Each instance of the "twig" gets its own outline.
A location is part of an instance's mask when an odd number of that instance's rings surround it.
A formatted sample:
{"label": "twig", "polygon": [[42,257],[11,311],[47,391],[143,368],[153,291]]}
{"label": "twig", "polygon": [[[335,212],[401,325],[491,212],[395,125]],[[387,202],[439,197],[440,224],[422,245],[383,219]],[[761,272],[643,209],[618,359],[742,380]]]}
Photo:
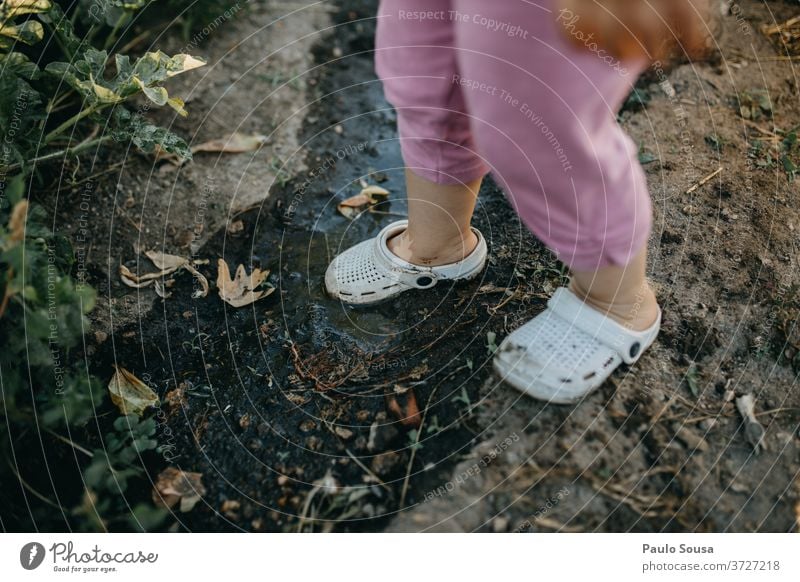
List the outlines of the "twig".
{"label": "twig", "polygon": [[754,122],[746,119],[742,119],[743,123],[748,126],[753,128],[764,134],[776,138],[782,137],[771,131],[763,128]]}
{"label": "twig", "polygon": [[361,462],[349,449],[345,448],[345,450],[349,457],[363,470],[371,477],[376,480],[377,483],[390,492],[392,491],[390,487],[383,481],[372,471]]}
{"label": "twig", "polygon": [[701,180],[696,184],[687,190],[686,190],[685,194],[690,194],[694,192],[717,176],[717,175],[721,174],[724,168],[720,166],[718,169]]}
{"label": "twig", "polygon": [[50,429],[46,428],[44,429],[53,436],[62,441],[68,444],[77,450],[83,453],[91,458],[95,456],[93,453],[85,448],[77,444],[72,440],[57,433]]}
{"label": "twig", "polygon": [[22,486],[32,494],[42,501],[55,508],[61,511],[62,509],[59,505],[55,503],[42,494],[37,491],[24,480],[13,465],[11,464],[10,459],[6,456],[6,461],[9,466],[14,474],[17,478]]}

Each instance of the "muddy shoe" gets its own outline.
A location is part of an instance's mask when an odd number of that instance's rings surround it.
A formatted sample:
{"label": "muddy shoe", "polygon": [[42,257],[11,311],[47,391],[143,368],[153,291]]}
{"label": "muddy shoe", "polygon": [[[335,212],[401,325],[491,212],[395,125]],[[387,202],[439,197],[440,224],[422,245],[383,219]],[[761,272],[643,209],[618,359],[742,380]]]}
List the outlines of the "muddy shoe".
{"label": "muddy shoe", "polygon": [[603,384],[615,369],[623,363],[630,364],[636,362],[644,351],[652,344],[659,332],[661,319],[660,310],[657,321],[647,330],[640,332],[630,330],[588,306],[566,288],[560,288],[554,294],[544,312],[508,336],[501,344],[494,358],[494,368],[506,382],[521,391],[541,400],[559,404],[569,404],[579,401]]}
{"label": "muddy shoe", "polygon": [[387,246],[387,241],[407,228],[407,221],[398,221],[384,228],[377,237],[360,243],[337,256],[328,267],[325,278],[326,289],[330,295],[346,303],[363,305],[375,303],[391,298],[411,289],[430,289],[440,281],[451,281],[468,280],[477,276],[483,269],[487,259],[487,244],[478,229],[473,229],[479,241],[472,253],[459,262],[440,266],[428,267],[411,264],[394,255]]}

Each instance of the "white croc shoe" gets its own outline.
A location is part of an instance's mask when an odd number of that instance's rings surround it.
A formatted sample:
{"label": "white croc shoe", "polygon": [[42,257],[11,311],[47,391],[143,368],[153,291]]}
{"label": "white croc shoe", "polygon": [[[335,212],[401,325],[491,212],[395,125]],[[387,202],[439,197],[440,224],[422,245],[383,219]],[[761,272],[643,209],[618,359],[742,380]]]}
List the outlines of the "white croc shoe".
{"label": "white croc shoe", "polygon": [[654,325],[642,332],[632,331],[585,304],[567,288],[560,288],[552,296],[545,311],[507,337],[501,344],[494,358],[494,369],[508,383],[517,389],[538,399],[559,404],[570,404],[580,400],[602,385],[620,364],[633,364],[654,341],[660,329],[661,311]]}
{"label": "white croc shoe", "polygon": [[411,264],[394,255],[387,246],[387,240],[407,229],[407,220],[392,223],[382,230],[377,237],[359,243],[336,257],[328,267],[325,277],[325,286],[330,295],[346,303],[363,305],[381,302],[412,289],[430,289],[443,280],[455,281],[472,279],[479,275],[485,265],[487,257],[487,244],[479,231],[473,228],[479,242],[472,253],[459,262],[440,266],[428,267]]}

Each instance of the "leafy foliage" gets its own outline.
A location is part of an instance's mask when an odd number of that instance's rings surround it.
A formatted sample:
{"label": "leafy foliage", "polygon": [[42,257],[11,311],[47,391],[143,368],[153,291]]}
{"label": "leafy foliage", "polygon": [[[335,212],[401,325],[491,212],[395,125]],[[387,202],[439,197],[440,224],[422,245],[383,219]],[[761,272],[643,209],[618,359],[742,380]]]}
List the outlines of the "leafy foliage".
{"label": "leafy foliage", "polygon": [[[77,267],[70,241],[45,226],[45,213],[26,199],[32,182],[59,168],[53,164],[107,141],[132,144],[147,154],[163,150],[188,160],[191,150],[180,136],[147,120],[144,114],[150,106],[169,107],[184,117],[187,113],[184,102],[164,87],[170,78],[204,65],[204,60],[187,54],[167,55],[157,50],[134,56],[115,52],[134,20],[156,0],[80,0],[69,4],[52,0],[4,0],[0,5],[0,129],[5,137],[0,143],[0,346],[0,483],[19,483],[27,499],[45,504],[28,509],[30,523],[17,523],[16,528],[99,530],[116,529],[148,530],[158,526],[166,514],[144,495],[132,502],[125,493],[129,483],[139,479],[146,491],[145,459],[159,450],[154,419],[118,415],[108,402],[106,387],[81,367],[82,336],[88,327],[87,315],[95,304],[95,292],[84,282],[74,279]],[[71,475],[64,466],[55,478],[48,470],[43,442],[60,442],[81,463]],[[225,10],[226,0],[168,0],[169,5],[187,15]],[[44,464],[30,457],[25,441],[19,443],[19,434],[38,441]],[[35,488],[48,482],[57,498],[54,502]],[[130,107],[133,100],[145,99],[149,107]],[[0,502],[12,487],[2,488]]]}

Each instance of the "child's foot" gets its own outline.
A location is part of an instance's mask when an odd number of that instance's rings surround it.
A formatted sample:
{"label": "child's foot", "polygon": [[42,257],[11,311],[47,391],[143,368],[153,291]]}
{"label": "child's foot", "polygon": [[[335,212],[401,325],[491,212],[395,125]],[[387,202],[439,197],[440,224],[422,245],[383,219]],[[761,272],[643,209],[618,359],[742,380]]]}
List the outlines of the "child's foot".
{"label": "child's foot", "polygon": [[[467,280],[476,277],[483,269],[487,256],[487,246],[479,230],[471,229],[476,241],[471,251],[464,255],[468,242],[458,243],[462,250],[458,254],[455,248],[442,249],[440,253],[427,251],[418,260],[427,260],[429,264],[415,264],[401,257],[417,258],[415,247],[402,237],[407,227],[408,221],[398,221],[384,228],[377,237],[358,244],[336,257],[328,267],[325,277],[326,289],[330,295],[350,304],[372,304],[391,298],[411,289],[428,289],[433,287],[441,280]],[[393,253],[392,245],[396,248],[399,254]]]}
{"label": "child's foot", "polygon": [[612,314],[613,310],[605,309],[608,316],[583,301],[569,289],[561,288],[556,291],[544,312],[508,336],[502,343],[494,358],[494,368],[508,384],[538,399],[561,404],[576,403],[602,385],[615,369],[623,363],[631,364],[637,361],[641,355],[654,341],[660,329],[661,313],[657,305],[655,318],[645,327],[639,329],[647,316],[629,310]]}

